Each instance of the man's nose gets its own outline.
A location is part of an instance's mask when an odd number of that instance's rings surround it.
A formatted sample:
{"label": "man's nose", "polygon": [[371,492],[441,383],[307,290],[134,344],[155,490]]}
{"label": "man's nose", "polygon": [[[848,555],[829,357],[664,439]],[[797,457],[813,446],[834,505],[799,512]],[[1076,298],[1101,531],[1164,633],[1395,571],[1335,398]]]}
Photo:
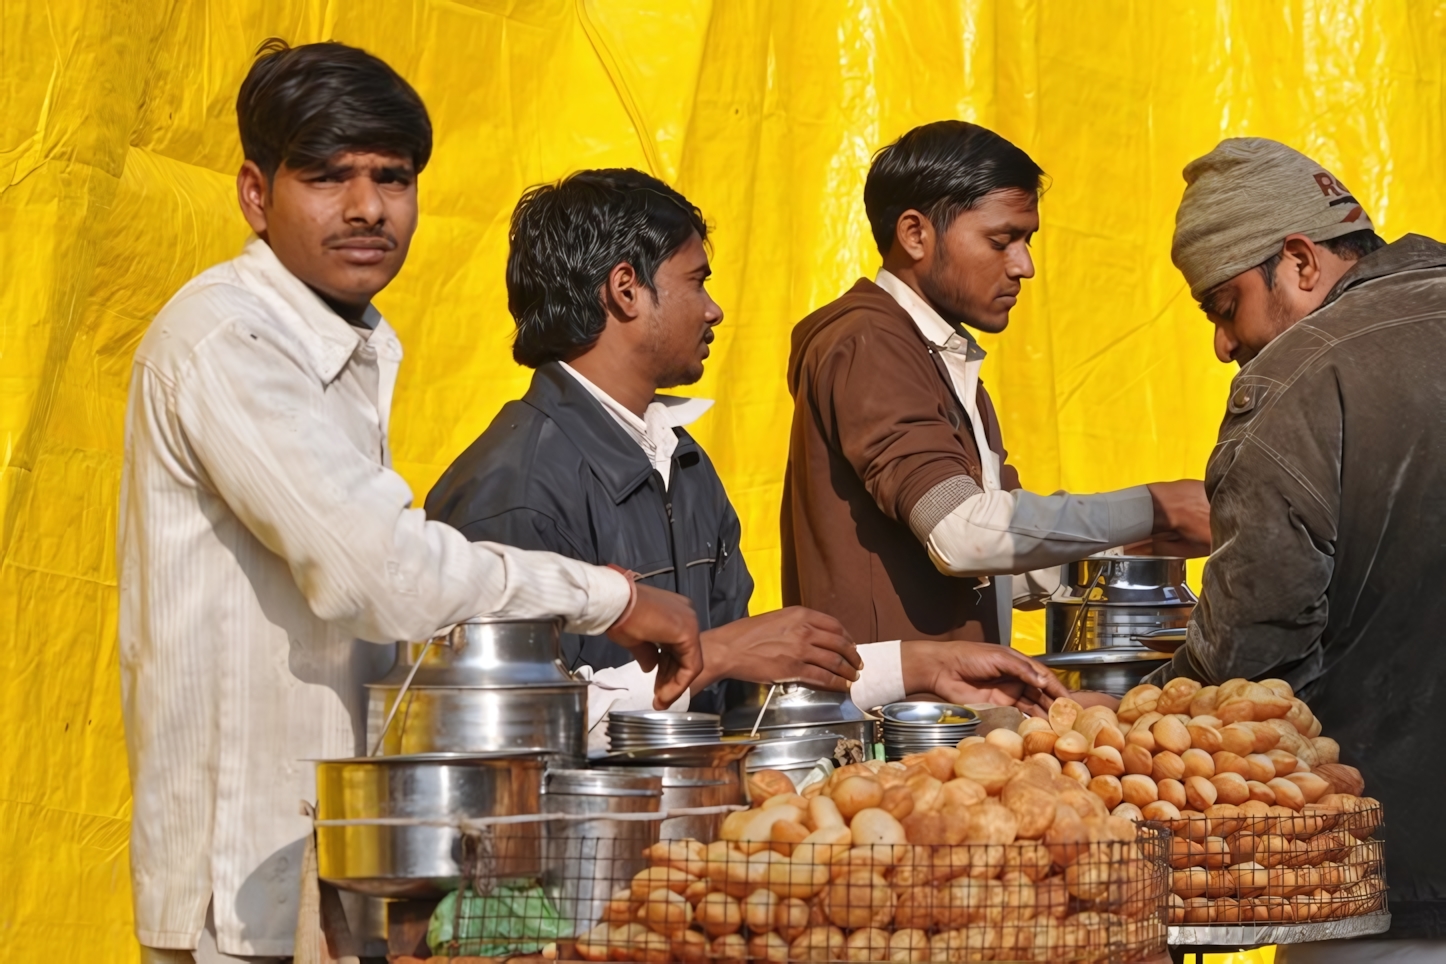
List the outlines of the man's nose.
{"label": "man's nose", "polygon": [[348,223],[375,224],[383,219],[385,207],[378,186],[372,178],[364,176],[348,178],[344,216]]}
{"label": "man's nose", "polygon": [[723,309],[709,296],[708,301],[709,305],[705,315],[705,318],[708,325],[713,326],[720,324],[723,319],[724,315]]}
{"label": "man's nose", "polygon": [[1235,339],[1231,336],[1224,325],[1216,324],[1214,338],[1214,347],[1217,358],[1221,363],[1228,363],[1232,361],[1233,354],[1239,346]]}
{"label": "man's nose", "polygon": [[1030,249],[1021,242],[1018,246],[1009,266],[1008,273],[1012,279],[1029,279],[1035,276],[1035,268]]}

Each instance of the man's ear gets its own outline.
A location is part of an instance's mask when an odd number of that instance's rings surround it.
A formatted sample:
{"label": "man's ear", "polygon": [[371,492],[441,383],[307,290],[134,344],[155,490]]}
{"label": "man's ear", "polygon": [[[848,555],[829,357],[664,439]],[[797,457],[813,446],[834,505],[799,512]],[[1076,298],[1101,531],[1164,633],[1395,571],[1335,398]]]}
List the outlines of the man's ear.
{"label": "man's ear", "polygon": [[925,215],[914,209],[908,209],[901,214],[896,222],[894,245],[915,262],[921,261],[933,245],[934,233],[933,225]]}
{"label": "man's ear", "polygon": [[640,301],[644,291],[644,287],[633,266],[625,261],[615,266],[609,273],[603,288],[604,305],[609,313],[623,322],[635,320],[641,311]]}
{"label": "man's ear", "polygon": [[238,201],[244,217],[258,236],[265,238],[268,225],[266,211],[267,201],[271,186],[263,172],[254,161],[246,160],[237,175],[237,187]]}
{"label": "man's ear", "polygon": [[1304,291],[1310,291],[1320,284],[1323,276],[1320,261],[1320,252],[1318,246],[1304,235],[1297,234],[1287,236],[1283,243],[1283,259],[1293,270],[1297,277],[1297,287]]}

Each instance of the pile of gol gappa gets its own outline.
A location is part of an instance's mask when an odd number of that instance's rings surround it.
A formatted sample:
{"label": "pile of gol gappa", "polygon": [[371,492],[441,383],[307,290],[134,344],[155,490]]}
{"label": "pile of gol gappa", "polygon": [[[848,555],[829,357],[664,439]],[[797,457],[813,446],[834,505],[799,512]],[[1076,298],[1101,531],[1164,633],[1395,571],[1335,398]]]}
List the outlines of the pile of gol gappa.
{"label": "pile of gol gappa", "polygon": [[1018,759],[1053,758],[1063,773],[1085,787],[1116,817],[1157,822],[1171,829],[1172,880],[1169,913],[1172,924],[1259,921],[1298,922],[1348,916],[1378,909],[1383,891],[1380,842],[1369,839],[1382,820],[1379,802],[1364,796],[1360,771],[1340,763],[1337,741],[1321,735],[1320,723],[1284,680],[1231,680],[1214,687],[1179,678],[1162,688],[1141,684],[1125,695],[1117,711],[1057,701],[1046,719],[1025,719],[1015,734],[986,736]]}

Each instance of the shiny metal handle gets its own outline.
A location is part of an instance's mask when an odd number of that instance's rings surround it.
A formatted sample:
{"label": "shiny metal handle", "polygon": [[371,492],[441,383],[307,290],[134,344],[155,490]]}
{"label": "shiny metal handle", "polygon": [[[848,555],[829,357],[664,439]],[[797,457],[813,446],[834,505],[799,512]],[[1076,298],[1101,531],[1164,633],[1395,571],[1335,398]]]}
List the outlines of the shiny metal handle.
{"label": "shiny metal handle", "polygon": [[1080,608],[1062,646],[1061,652],[1069,652],[1073,651],[1072,647],[1077,639],[1077,632],[1080,628],[1086,612],[1089,606],[1092,593],[1098,586],[1105,572],[1105,565],[1100,565],[1089,585],[1082,596]]}
{"label": "shiny metal handle", "polygon": [[390,727],[399,708],[406,697],[416,675],[423,664],[426,654],[435,641],[435,637],[427,640],[422,650],[404,681],[390,709],[374,745],[368,755],[372,757],[378,756]]}

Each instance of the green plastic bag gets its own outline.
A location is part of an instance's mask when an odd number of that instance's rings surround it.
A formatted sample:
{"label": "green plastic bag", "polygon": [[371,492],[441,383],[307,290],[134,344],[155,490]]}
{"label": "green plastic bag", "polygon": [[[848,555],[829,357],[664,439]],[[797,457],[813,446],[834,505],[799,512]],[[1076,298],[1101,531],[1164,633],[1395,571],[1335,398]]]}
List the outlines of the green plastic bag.
{"label": "green plastic bag", "polygon": [[431,917],[427,932],[427,942],[434,955],[496,957],[539,952],[545,945],[563,937],[567,926],[537,883],[502,883],[485,896],[479,894],[469,886],[447,895],[439,904]]}

